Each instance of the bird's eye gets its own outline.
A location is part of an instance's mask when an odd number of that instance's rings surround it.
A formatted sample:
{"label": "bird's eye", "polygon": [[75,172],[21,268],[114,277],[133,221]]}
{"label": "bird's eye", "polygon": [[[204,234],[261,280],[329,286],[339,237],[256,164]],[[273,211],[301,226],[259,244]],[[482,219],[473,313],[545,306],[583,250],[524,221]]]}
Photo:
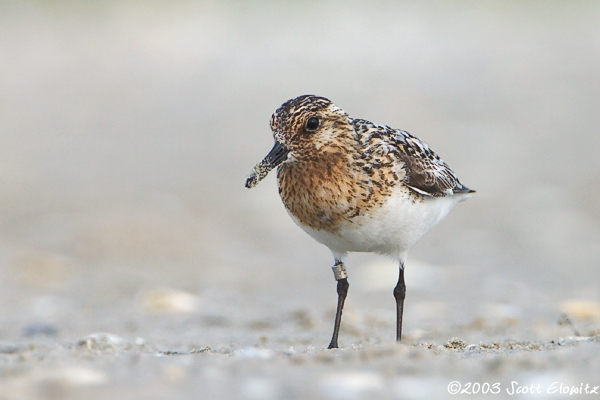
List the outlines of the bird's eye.
{"label": "bird's eye", "polygon": [[305,125],[306,130],[309,132],[314,132],[318,129],[320,122],[318,118],[316,117],[310,117],[307,121]]}

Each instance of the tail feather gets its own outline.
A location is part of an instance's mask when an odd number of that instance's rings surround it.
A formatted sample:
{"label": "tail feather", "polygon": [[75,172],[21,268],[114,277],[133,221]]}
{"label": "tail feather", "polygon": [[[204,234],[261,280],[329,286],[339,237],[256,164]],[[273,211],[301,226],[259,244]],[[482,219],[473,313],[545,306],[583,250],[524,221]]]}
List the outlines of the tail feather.
{"label": "tail feather", "polygon": [[462,193],[476,193],[476,191],[469,188],[461,184],[458,185],[458,186],[453,189],[453,191],[455,194]]}

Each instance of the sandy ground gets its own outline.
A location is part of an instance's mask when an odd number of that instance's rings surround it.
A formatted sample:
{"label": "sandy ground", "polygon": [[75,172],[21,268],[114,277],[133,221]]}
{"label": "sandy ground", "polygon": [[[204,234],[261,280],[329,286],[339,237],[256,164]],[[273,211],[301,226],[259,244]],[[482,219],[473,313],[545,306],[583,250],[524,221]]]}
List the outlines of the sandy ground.
{"label": "sandy ground", "polygon": [[[372,2],[350,5],[343,2],[51,2],[3,1],[0,12],[0,399],[248,399],[597,398],[592,389],[600,384],[600,212],[597,199],[600,192],[600,3],[579,1],[487,2]],[[352,255],[347,262],[350,285],[338,350],[328,351],[336,297],[331,254],[293,224],[279,201],[273,175],[249,192],[243,185],[246,175],[271,147],[269,116],[284,100],[306,93],[326,95],[352,115],[408,130],[427,141],[478,194],[455,208],[448,218],[413,249],[408,261],[404,344],[393,344],[395,316],[392,292],[397,272],[392,260],[370,255]]]}

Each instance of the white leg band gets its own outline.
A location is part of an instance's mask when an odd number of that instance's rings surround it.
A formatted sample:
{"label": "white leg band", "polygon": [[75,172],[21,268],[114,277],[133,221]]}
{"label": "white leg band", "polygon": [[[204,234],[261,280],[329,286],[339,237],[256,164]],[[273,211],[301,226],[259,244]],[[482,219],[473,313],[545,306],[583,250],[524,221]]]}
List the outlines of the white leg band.
{"label": "white leg band", "polygon": [[335,264],[332,268],[336,281],[347,278],[347,275],[345,267],[343,263],[341,262],[340,262]]}

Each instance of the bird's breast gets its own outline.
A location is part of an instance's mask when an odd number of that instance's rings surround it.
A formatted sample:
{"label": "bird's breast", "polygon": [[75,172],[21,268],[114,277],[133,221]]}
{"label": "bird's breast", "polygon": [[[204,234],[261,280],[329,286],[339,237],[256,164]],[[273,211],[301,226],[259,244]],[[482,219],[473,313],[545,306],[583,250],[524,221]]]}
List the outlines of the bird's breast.
{"label": "bird's breast", "polygon": [[362,217],[369,214],[384,203],[395,182],[382,183],[379,174],[375,174],[359,162],[344,155],[339,155],[331,153],[315,159],[289,162],[280,166],[278,170],[279,193],[286,208],[294,217],[299,224],[317,230],[326,231],[334,233],[353,224],[357,225],[361,223]]}

